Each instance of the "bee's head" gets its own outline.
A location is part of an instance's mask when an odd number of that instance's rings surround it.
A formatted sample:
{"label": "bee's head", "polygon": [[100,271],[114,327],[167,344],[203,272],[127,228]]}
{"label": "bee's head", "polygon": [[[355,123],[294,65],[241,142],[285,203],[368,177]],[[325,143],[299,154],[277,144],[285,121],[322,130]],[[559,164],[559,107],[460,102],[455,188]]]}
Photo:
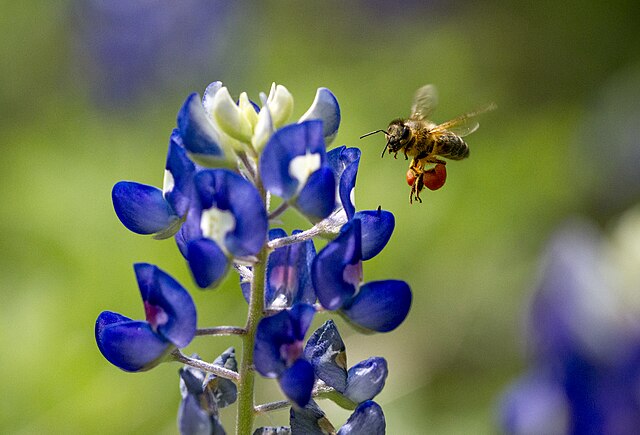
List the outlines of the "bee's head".
{"label": "bee's head", "polygon": [[361,136],[360,139],[378,133],[384,133],[388,139],[384,149],[383,148],[382,157],[389,148],[389,153],[396,153],[406,145],[411,140],[411,132],[402,119],[398,119],[391,122],[388,127],[387,131],[383,130],[376,130]]}
{"label": "bee's head", "polygon": [[389,150],[389,153],[393,153],[397,152],[405,146],[409,141],[411,137],[411,133],[410,128],[406,126],[403,120],[398,119],[391,122],[388,127],[387,131],[387,135],[388,141],[387,146]]}

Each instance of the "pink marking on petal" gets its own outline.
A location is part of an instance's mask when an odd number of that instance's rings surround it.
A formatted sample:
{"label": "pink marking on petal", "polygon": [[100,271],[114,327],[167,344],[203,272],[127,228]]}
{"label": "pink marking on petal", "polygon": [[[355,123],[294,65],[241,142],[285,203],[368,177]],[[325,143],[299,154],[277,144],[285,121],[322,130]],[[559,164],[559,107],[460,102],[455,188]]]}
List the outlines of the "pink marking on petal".
{"label": "pink marking on petal", "polygon": [[297,360],[298,360],[303,353],[303,341],[295,341],[292,343],[286,343],[280,346],[280,354],[282,359],[286,361],[286,365],[289,367]]}
{"label": "pink marking on petal", "polygon": [[297,271],[295,267],[291,266],[276,266],[271,270],[269,282],[270,286],[276,290],[280,290],[284,288],[289,290],[294,289],[297,285]]}
{"label": "pink marking on petal", "polygon": [[168,321],[168,316],[164,310],[158,306],[152,305],[146,301],[144,303],[146,318],[147,322],[151,325],[152,329],[157,332],[157,328],[167,323]]}
{"label": "pink marking on petal", "polygon": [[354,287],[358,288],[361,283],[363,278],[362,263],[363,262],[359,261],[355,264],[350,264],[346,266],[343,272],[343,280],[348,283],[353,285]]}

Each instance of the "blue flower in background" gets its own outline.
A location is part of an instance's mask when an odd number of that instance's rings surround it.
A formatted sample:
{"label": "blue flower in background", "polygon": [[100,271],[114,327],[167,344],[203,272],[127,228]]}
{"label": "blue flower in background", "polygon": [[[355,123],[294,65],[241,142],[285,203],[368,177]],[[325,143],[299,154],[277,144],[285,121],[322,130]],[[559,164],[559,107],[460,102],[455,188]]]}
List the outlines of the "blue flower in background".
{"label": "blue flower in background", "polygon": [[531,369],[505,393],[500,406],[500,421],[504,432],[512,434],[537,433],[564,433],[577,434],[590,433],[623,434],[637,433],[640,423],[640,331],[635,322],[627,323],[628,316],[614,284],[618,282],[608,259],[604,243],[596,229],[583,222],[574,222],[562,229],[553,237],[547,251],[542,277],[530,305],[527,327],[533,362]]}
{"label": "blue flower in background", "polygon": [[[223,74],[228,63],[220,61],[228,50],[233,49],[233,38],[227,37],[237,25],[239,16],[245,6],[220,0],[183,0],[178,3],[149,0],[131,2],[127,0],[111,0],[107,1],[74,1],[76,18],[71,24],[76,26],[74,45],[78,55],[73,57],[84,66],[82,77],[88,77],[87,84],[99,103],[105,103],[119,109],[128,104],[142,102],[161,93],[171,95],[199,82],[205,74]],[[242,68],[241,58],[233,62],[236,67]]]}
{"label": "blue flower in background", "polygon": [[123,370],[133,372],[147,370],[162,362],[165,356],[177,348],[182,348],[188,345],[194,337],[196,329],[196,308],[189,294],[177,281],[154,265],[138,262],[134,267],[144,306],[146,317],[146,321],[136,321],[115,312],[105,311],[100,314],[95,324],[95,336],[99,349],[106,359]]}
{"label": "blue flower in background", "polygon": [[362,267],[362,242],[361,223],[359,219],[354,219],[343,226],[339,236],[318,253],[312,265],[312,281],[319,301],[323,307],[329,310],[338,310],[350,323],[367,330],[386,332],[393,330],[403,322],[411,306],[412,293],[406,282],[397,280],[376,281],[363,284]]}
{"label": "blue flower in background", "polygon": [[298,406],[303,407],[309,402],[315,379],[313,367],[303,356],[303,340],[315,313],[315,309],[311,306],[306,304],[298,304],[273,316],[263,318],[259,323],[257,328],[254,355],[254,362],[256,370],[262,375],[268,378],[277,378],[284,394]]}
{"label": "blue flower in background", "polygon": [[319,221],[326,217],[333,211],[335,204],[335,181],[333,173],[327,163],[325,145],[323,134],[323,123],[318,120],[310,120],[295,124],[288,125],[276,131],[268,141],[261,155],[259,166],[265,188],[273,194],[282,198],[295,207],[312,221]]}
{"label": "blue flower in background", "polygon": [[372,357],[358,363],[347,371],[346,354],[346,348],[333,320],[327,320],[319,329],[314,332],[307,342],[304,351],[305,358],[312,363],[317,377],[355,404],[361,403],[372,399],[382,391],[388,374],[388,367],[385,359],[380,357]]}
{"label": "blue flower in background", "polygon": [[190,211],[181,234],[182,238],[177,238],[179,244],[183,244],[183,249],[196,282],[202,288],[215,286],[225,275],[234,257],[242,257],[256,255],[266,241],[268,224],[265,207],[255,186],[240,175],[225,169],[201,170],[195,177],[194,181],[198,198],[198,208]]}

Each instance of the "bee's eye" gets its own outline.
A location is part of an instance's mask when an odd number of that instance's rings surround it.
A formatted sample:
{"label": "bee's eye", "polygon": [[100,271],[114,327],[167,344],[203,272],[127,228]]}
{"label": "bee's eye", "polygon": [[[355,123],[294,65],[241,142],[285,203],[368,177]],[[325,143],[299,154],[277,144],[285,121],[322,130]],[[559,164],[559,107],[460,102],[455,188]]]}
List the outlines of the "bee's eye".
{"label": "bee's eye", "polygon": [[408,127],[404,126],[403,127],[402,134],[402,138],[405,139],[407,139],[410,133],[410,129]]}

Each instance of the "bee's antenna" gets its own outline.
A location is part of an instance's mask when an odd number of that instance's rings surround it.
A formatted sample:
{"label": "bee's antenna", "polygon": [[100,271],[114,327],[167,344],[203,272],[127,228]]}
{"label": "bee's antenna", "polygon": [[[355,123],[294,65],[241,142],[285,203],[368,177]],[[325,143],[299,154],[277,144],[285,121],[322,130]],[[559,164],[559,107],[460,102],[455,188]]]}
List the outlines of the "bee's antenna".
{"label": "bee's antenna", "polygon": [[389,145],[389,139],[386,143],[386,144],[381,155],[381,158],[383,158],[386,151]]}
{"label": "bee's antenna", "polygon": [[368,133],[361,136],[360,135],[360,139],[362,139],[365,137],[378,133],[383,133],[388,136],[388,133],[384,130],[379,129]]}

